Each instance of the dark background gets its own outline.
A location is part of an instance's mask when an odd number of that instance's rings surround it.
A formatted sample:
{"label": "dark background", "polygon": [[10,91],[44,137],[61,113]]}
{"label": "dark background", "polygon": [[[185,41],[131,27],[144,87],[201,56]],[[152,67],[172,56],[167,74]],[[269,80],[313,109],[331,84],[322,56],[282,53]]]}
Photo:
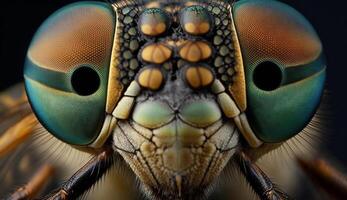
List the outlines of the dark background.
{"label": "dark background", "polygon": [[[324,149],[329,152],[332,159],[338,160],[341,164],[342,168],[346,168],[347,164],[347,152],[346,143],[347,139],[346,128],[346,110],[347,94],[346,96],[347,66],[346,62],[347,54],[347,12],[344,1],[340,0],[282,0],[297,9],[306,16],[316,29],[323,43],[328,62],[328,74],[327,89],[329,92],[331,108],[333,114],[332,129],[324,138]],[[53,12],[57,9],[67,4],[76,1],[68,0],[41,0],[37,1],[19,0],[13,0],[11,1],[2,1],[0,5],[0,85],[0,90],[16,83],[22,81],[22,68],[27,48],[34,33],[40,24]]]}

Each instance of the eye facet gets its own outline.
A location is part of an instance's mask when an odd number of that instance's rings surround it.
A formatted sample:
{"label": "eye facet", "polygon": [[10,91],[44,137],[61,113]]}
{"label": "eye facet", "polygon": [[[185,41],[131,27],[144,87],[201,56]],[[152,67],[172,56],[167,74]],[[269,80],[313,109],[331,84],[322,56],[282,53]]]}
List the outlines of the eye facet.
{"label": "eye facet", "polygon": [[326,67],[321,42],[312,26],[302,15],[292,8],[282,3],[275,1],[243,0],[235,3],[233,13],[242,53],[246,78],[247,104],[247,108],[246,113],[251,127],[259,139],[265,142],[282,142],[292,137],[301,131],[309,122],[313,116],[320,102],[324,84]]}
{"label": "eye facet", "polygon": [[59,10],[46,20],[35,35],[33,40],[28,50],[24,72],[25,76],[25,82],[28,96],[33,109],[37,117],[45,128],[55,136],[65,142],[75,145],[89,145],[98,137],[105,118],[105,108],[106,104],[108,76],[112,49],[115,26],[115,21],[114,12],[111,6],[98,2],[82,2],[69,5]]}

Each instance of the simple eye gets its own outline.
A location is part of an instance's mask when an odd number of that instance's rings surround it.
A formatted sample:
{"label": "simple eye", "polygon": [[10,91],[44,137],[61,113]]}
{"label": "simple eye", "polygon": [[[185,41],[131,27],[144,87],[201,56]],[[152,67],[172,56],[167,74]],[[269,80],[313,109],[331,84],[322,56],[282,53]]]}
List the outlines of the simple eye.
{"label": "simple eye", "polygon": [[147,35],[148,36],[157,36],[162,34],[166,32],[168,29],[170,25],[170,19],[168,15],[162,10],[158,8],[151,8],[147,9],[140,15],[138,23],[139,24],[139,28],[143,34]]}
{"label": "simple eye", "polygon": [[104,122],[106,114],[105,107],[106,107],[108,78],[114,35],[115,25],[115,21],[114,11],[110,5],[98,2],[82,2],[69,5],[57,11],[44,22],[35,35],[28,50],[24,71],[26,88],[30,103],[37,117],[45,128],[56,137],[67,143],[75,145],[89,145],[97,138]]}
{"label": "simple eye", "polygon": [[204,7],[194,5],[196,6],[193,6],[187,7],[182,10],[180,14],[180,23],[184,31],[185,31],[190,34],[195,35],[202,35],[208,33],[212,28],[212,18],[209,13]]}
{"label": "simple eye", "polygon": [[234,4],[233,11],[235,23],[243,58],[246,82],[247,100],[247,107],[246,114],[251,127],[259,139],[265,142],[282,142],[292,137],[298,133],[308,124],[315,112],[320,102],[325,80],[326,66],[324,60],[322,45],[315,31],[308,21],[299,13],[292,8],[280,2],[274,1],[241,0]]}

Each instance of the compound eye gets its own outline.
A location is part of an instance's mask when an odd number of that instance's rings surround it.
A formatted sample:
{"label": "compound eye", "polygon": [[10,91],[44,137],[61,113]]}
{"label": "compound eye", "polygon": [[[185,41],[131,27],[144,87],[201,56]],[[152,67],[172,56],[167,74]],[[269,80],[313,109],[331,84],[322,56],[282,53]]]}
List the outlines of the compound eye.
{"label": "compound eye", "polygon": [[201,6],[195,5],[194,6],[190,6],[183,9],[180,15],[180,23],[184,31],[192,35],[201,35],[209,33],[212,29],[213,21],[212,17],[208,11],[208,10]]}
{"label": "compound eye", "polygon": [[244,63],[245,77],[246,75],[247,107],[246,114],[252,128],[258,138],[265,142],[282,142],[294,136],[304,129],[313,117],[320,102],[323,90],[325,80],[326,66],[321,42],[314,29],[310,23],[298,12],[289,6],[277,1],[242,0],[235,3],[233,9],[234,19],[239,38]]}
{"label": "compound eye", "polygon": [[107,4],[98,2],[82,2],[69,5],[59,10],[46,20],[39,29],[35,35],[28,50],[24,72],[27,94],[32,107],[37,117],[41,123],[51,134],[63,141],[70,144],[83,146],[91,144],[98,136],[105,120],[108,78],[115,26],[115,19],[114,12],[111,6]]}
{"label": "compound eye", "polygon": [[170,26],[170,19],[167,13],[161,9],[157,8],[149,8],[145,10],[144,10],[142,14],[140,15],[139,20],[139,27],[141,31],[144,35],[151,36],[157,36],[162,34],[166,32]]}

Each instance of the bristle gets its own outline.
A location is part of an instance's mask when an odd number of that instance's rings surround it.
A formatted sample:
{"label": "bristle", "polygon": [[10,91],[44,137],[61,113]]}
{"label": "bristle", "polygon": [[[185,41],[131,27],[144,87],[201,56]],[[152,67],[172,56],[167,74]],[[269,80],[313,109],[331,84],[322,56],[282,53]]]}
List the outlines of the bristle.
{"label": "bristle", "polygon": [[291,161],[298,156],[306,157],[310,157],[314,156],[318,149],[320,145],[324,143],[331,128],[330,123],[332,119],[331,110],[329,107],[329,99],[326,92],[323,98],[322,97],[322,102],[319,108],[314,116],[310,122],[299,134],[285,142],[279,149],[280,151],[276,156],[276,152],[274,155],[279,159],[284,159],[282,154],[284,150],[284,153],[289,160],[289,162],[293,162]]}

